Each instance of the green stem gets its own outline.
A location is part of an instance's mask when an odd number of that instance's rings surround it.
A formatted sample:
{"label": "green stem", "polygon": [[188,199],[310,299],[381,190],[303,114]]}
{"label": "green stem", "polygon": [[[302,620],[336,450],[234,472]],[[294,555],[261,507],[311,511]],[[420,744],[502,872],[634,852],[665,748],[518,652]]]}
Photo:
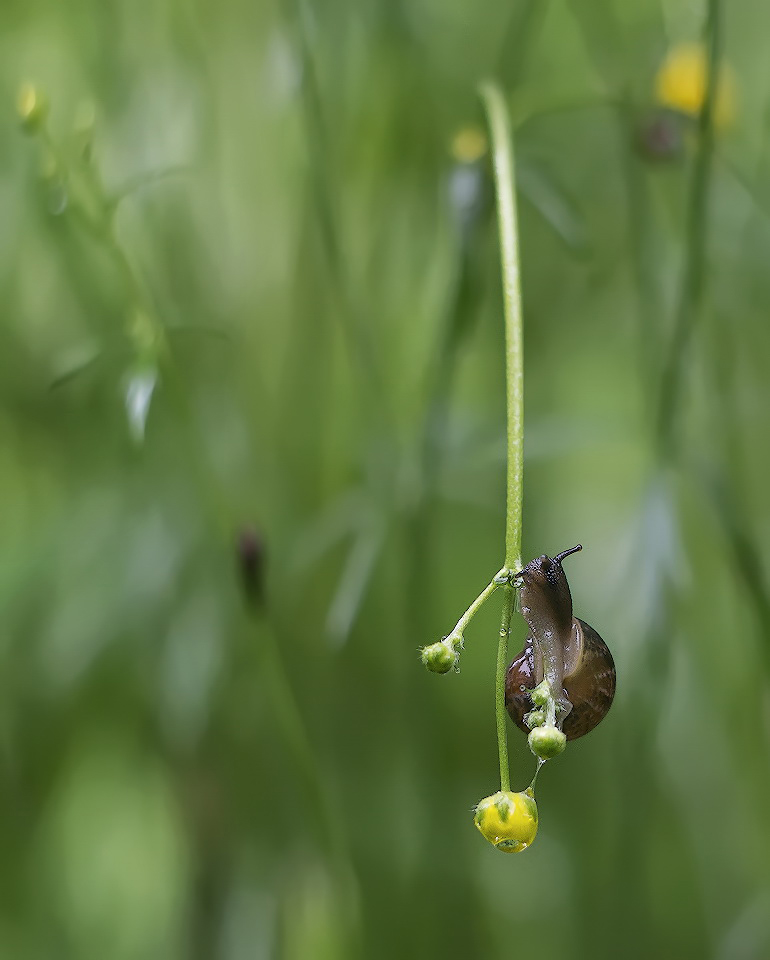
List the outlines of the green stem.
{"label": "green stem", "polygon": [[519,248],[514,181],[514,160],[509,115],[502,92],[497,84],[486,82],[480,86],[480,95],[487,113],[492,145],[502,265],[505,333],[507,408],[507,486],[505,556],[505,567],[513,571],[521,569],[521,543],[523,488],[523,343],[519,259]]}
{"label": "green stem", "polygon": [[509,572],[506,568],[502,568],[498,573],[473,602],[458,621],[450,636],[462,637],[465,629],[481,607],[497,588],[506,582]]}
{"label": "green stem", "polygon": [[52,135],[47,126],[43,126],[40,132],[41,143],[54,160],[70,197],[68,212],[88,235],[110,258],[124,285],[127,313],[138,311],[142,318],[142,326],[127,325],[125,333],[137,358],[163,366],[164,380],[180,414],[185,428],[183,432],[189,451],[189,459],[209,511],[222,533],[229,528],[229,518],[217,485],[212,477],[194,430],[193,413],[182,383],[179,370],[167,348],[165,328],[152,304],[152,297],[116,234],[115,205],[104,189],[101,177],[95,168],[83,169],[83,164],[71,161]]}
{"label": "green stem", "polygon": [[[653,218],[653,205],[644,161],[635,150],[626,149],[624,153],[624,175],[628,221],[628,238],[636,297],[636,313],[638,345],[641,371],[648,381],[656,381],[659,374],[657,357],[662,353],[660,318],[664,315],[660,292],[658,252],[659,248]],[[618,105],[616,112],[619,132],[626,143],[631,143],[637,135],[638,111],[630,97]]]}
{"label": "green stem", "polygon": [[495,699],[501,790],[506,791],[510,790],[510,774],[507,738],[507,713],[505,703],[505,680],[508,664],[508,640],[515,596],[513,587],[509,585],[505,587],[505,594],[498,646],[496,677],[496,694]]}
{"label": "green stem", "polygon": [[671,348],[662,377],[657,425],[657,434],[659,455],[662,462],[669,462],[673,456],[676,436],[675,432],[682,392],[682,372],[692,334],[700,315],[707,275],[708,209],[709,190],[714,149],[714,108],[717,90],[721,43],[719,0],[708,0],[704,33],[708,59],[705,96],[698,120],[698,141],[689,195],[687,219],[686,255],[679,298],[679,304]]}
{"label": "green stem", "polygon": [[344,827],[330,798],[325,780],[318,763],[296,695],[285,668],[274,629],[267,617],[261,617],[257,620],[258,634],[257,640],[261,648],[269,679],[268,685],[273,695],[275,713],[282,735],[296,765],[304,779],[313,801],[324,843],[331,860],[344,876],[348,869],[349,860]]}
{"label": "green stem", "polygon": [[[504,97],[498,85],[485,81],[479,90],[487,115],[491,137],[501,252],[505,330],[507,438],[507,463],[505,556],[504,571],[518,572],[522,568],[521,553],[523,492],[523,339],[519,259],[519,247],[516,206],[514,159],[510,121]],[[506,585],[498,646],[495,702],[501,789],[510,790],[510,778],[507,739],[507,721],[505,705],[505,681],[508,657],[508,639],[514,603],[514,591],[510,583]]]}
{"label": "green stem", "polygon": [[524,4],[517,4],[506,28],[498,59],[498,74],[508,89],[517,88],[527,66],[527,55],[537,46],[538,34],[548,12],[548,0],[525,0]]}
{"label": "green stem", "polygon": [[45,125],[40,132],[41,141],[48,152],[54,159],[64,179],[67,190],[73,194],[69,209],[78,222],[95,241],[100,244],[111,258],[124,283],[129,300],[133,306],[143,311],[152,327],[154,336],[159,345],[165,340],[163,328],[152,307],[150,299],[131,262],[115,233],[114,205],[105,192],[101,179],[96,171],[88,172],[70,163],[66,156]]}
{"label": "green stem", "polygon": [[358,298],[351,289],[348,276],[335,187],[330,158],[328,129],[320,81],[307,21],[308,15],[300,0],[284,0],[287,23],[295,41],[301,66],[301,118],[310,161],[309,166],[311,192],[330,283],[338,308],[334,311],[350,354],[354,374],[359,378],[359,389],[371,420],[376,426],[385,427],[390,423],[391,413],[377,354],[369,329],[362,321]]}

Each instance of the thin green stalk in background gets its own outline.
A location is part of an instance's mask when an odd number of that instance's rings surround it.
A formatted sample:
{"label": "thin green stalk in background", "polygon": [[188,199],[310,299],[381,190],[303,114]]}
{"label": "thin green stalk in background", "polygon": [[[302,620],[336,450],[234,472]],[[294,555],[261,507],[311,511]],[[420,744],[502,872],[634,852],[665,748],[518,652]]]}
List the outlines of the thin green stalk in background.
{"label": "thin green stalk in background", "polygon": [[527,62],[527,55],[536,45],[536,36],[547,15],[549,5],[547,0],[525,0],[525,3],[515,7],[508,22],[498,57],[497,75],[509,91],[517,86],[524,72]]}
{"label": "thin green stalk in background", "polygon": [[[659,370],[657,357],[661,351],[661,319],[664,315],[659,276],[659,249],[656,236],[652,206],[652,199],[645,160],[635,149],[625,149],[623,170],[628,216],[628,236],[636,299],[636,311],[638,351],[643,382],[657,382]],[[637,136],[638,109],[631,98],[627,97],[617,103],[616,113],[620,135],[627,144],[632,144]],[[656,411],[654,394],[651,403],[652,420]]]}
{"label": "thin green stalk in background", "polygon": [[706,286],[708,231],[708,205],[714,149],[714,111],[721,53],[720,0],[708,0],[704,31],[704,44],[707,50],[706,86],[703,104],[698,119],[698,136],[688,203],[685,261],[679,297],[679,303],[672,342],[661,383],[656,434],[660,459],[665,462],[670,461],[675,453],[676,427],[683,386],[683,367],[691,337],[700,315]]}
{"label": "thin green stalk in background", "polygon": [[267,615],[253,618],[258,632],[257,642],[261,648],[266,676],[266,686],[272,694],[275,714],[282,735],[297,768],[301,773],[312,798],[318,822],[322,843],[341,880],[349,878],[352,874],[345,830],[337,810],[329,797],[324,777],[311,742],[308,730],[292,684],[289,679],[272,622]]}
{"label": "thin green stalk in background", "polygon": [[350,285],[339,221],[337,198],[330,163],[329,138],[321,86],[307,23],[308,14],[298,0],[284,0],[285,17],[293,39],[301,66],[301,119],[307,147],[311,195],[333,295],[337,301],[338,308],[335,312],[348,348],[353,375],[358,378],[358,386],[372,424],[385,428],[390,421],[390,411],[375,347],[361,316],[361,311]]}
{"label": "thin green stalk in background", "polygon": [[[507,462],[505,560],[504,565],[511,574],[522,568],[521,554],[523,489],[523,340],[519,261],[519,249],[514,182],[514,160],[509,115],[502,92],[498,86],[486,81],[479,90],[487,115],[491,137],[501,251],[505,327],[507,442]],[[509,581],[506,585],[498,648],[496,679],[496,715],[502,791],[510,788],[505,701],[505,679],[508,656],[508,639],[514,600],[513,588]]]}
{"label": "thin green stalk in background", "polygon": [[[704,98],[698,118],[696,150],[689,184],[684,254],[673,333],[661,374],[654,425],[655,469],[660,473],[681,461],[681,451],[677,449],[677,431],[683,394],[685,365],[691,339],[701,315],[706,285],[709,216],[708,209],[714,148],[713,114],[717,88],[721,44],[718,0],[707,0],[702,39],[707,52],[707,72]],[[637,727],[626,731],[628,746],[622,771],[628,802],[624,803],[617,823],[616,870],[639,859],[642,839],[650,828],[651,808],[650,798],[657,776],[651,741]],[[672,601],[676,593],[670,569],[664,566],[642,646],[646,656],[638,666],[646,681],[634,692],[626,716],[651,717],[656,708],[650,701],[650,689],[654,690],[657,704],[670,698],[671,662],[674,646],[666,626],[671,623]],[[628,927],[629,889],[615,906],[618,933]],[[647,264],[636,264],[641,297],[647,293],[642,284],[652,283],[653,275],[647,272]],[[634,876],[631,897],[636,903],[643,902],[646,893],[638,877]],[[641,239],[636,248],[637,258],[644,253]],[[662,793],[665,788],[659,784],[657,790]],[[638,947],[633,956],[642,955]]]}
{"label": "thin green stalk in background", "polygon": [[[740,588],[744,591],[762,640],[758,653],[767,665],[767,673],[770,677],[770,596],[760,536],[744,505],[746,497],[741,495],[747,484],[745,453],[737,426],[740,422],[740,413],[736,405],[739,345],[727,317],[716,316],[713,325],[714,336],[709,354],[711,381],[720,384],[720,390],[708,392],[711,405],[710,421],[714,429],[713,461],[699,472],[722,528],[726,543],[733,556],[733,565]],[[763,195],[749,178],[727,157],[718,154],[718,158],[746,192],[760,217],[766,218],[770,212]],[[741,239],[747,250],[753,241],[753,217]],[[766,149],[756,167],[760,171],[765,168],[768,153]]]}

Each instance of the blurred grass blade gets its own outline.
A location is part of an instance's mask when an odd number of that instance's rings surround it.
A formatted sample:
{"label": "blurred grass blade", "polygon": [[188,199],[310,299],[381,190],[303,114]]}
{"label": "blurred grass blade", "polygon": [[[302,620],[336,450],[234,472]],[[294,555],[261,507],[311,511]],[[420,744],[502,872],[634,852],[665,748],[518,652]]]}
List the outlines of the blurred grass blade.
{"label": "blurred grass blade", "polygon": [[189,165],[177,165],[166,168],[139,174],[131,178],[117,188],[111,199],[112,206],[116,207],[120,202],[145,188],[174,177],[188,175],[193,171]]}
{"label": "blurred grass blade", "polygon": [[571,251],[582,256],[587,256],[589,252],[589,244],[588,235],[583,218],[573,199],[548,171],[542,166],[534,166],[532,162],[520,162],[518,174],[518,186],[523,196],[537,211]]}
{"label": "blurred grass blade", "polygon": [[326,620],[326,632],[333,646],[340,647],[346,642],[359,611],[384,542],[384,532],[378,527],[364,532],[356,540],[351,548],[335,595]]}
{"label": "blurred grass blade", "polygon": [[364,493],[358,488],[342,494],[325,509],[316,520],[308,523],[296,549],[291,567],[294,572],[299,573],[307,570],[322,559],[324,555],[346,537],[353,535],[363,527],[367,513],[367,506]]}
{"label": "blurred grass blade", "polygon": [[146,368],[135,372],[130,376],[125,393],[125,403],[131,438],[140,445],[144,440],[147,420],[152,399],[157,383],[157,370]]}
{"label": "blurred grass blade", "polygon": [[96,365],[103,355],[103,351],[93,343],[86,343],[64,353],[56,364],[57,369],[50,384],[50,389],[53,390],[69,382],[77,377],[82,373]]}

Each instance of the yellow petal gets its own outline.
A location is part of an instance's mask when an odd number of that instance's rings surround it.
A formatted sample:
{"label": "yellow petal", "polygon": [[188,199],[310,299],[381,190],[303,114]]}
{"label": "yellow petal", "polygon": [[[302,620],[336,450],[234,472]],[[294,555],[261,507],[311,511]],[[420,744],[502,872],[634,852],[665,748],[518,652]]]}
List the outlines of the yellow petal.
{"label": "yellow petal", "polygon": [[[685,44],[674,47],[668,54],[656,76],[655,91],[657,103],[695,118],[700,113],[706,93],[707,57],[703,47],[695,44]],[[721,130],[731,123],[735,115],[735,80],[729,66],[723,63],[718,70],[714,109],[714,125]]]}
{"label": "yellow petal", "polygon": [[500,791],[479,802],[476,808],[474,822],[483,836],[499,850],[510,853],[523,851],[532,843],[537,832],[538,822],[538,812],[534,798],[527,792]]}

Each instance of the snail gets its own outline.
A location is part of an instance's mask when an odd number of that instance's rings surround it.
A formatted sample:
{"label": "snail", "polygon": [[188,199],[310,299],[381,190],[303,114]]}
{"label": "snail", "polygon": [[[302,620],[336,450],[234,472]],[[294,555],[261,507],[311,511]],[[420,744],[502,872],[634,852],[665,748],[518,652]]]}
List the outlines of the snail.
{"label": "snail", "polygon": [[613,658],[606,644],[590,625],[573,616],[572,597],[561,563],[566,557],[583,549],[580,544],[552,558],[544,556],[531,560],[515,578],[521,582],[520,595],[521,612],[531,629],[524,648],[509,666],[506,676],[505,697],[506,707],[513,721],[525,732],[530,731],[524,716],[532,707],[531,690],[544,679],[548,679],[557,707],[556,721],[568,740],[575,739],[591,731],[607,714],[615,694],[616,674]]}

